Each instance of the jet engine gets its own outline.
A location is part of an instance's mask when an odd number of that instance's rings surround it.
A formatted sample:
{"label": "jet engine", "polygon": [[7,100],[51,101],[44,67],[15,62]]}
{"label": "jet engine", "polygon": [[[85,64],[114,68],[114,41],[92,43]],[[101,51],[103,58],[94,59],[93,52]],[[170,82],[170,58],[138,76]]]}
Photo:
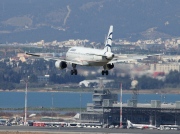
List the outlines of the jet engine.
{"label": "jet engine", "polygon": [[109,70],[114,68],[114,64],[112,63],[113,64],[108,64],[106,65],[106,69]]}
{"label": "jet engine", "polygon": [[63,61],[56,61],[55,63],[55,67],[59,69],[63,69],[67,67],[67,63]]}

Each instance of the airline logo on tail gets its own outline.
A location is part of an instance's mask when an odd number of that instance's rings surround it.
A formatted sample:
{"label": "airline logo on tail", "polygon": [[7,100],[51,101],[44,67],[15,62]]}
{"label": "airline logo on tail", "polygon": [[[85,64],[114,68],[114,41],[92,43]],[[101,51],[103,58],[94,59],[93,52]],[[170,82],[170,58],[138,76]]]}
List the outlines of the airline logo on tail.
{"label": "airline logo on tail", "polygon": [[127,127],[129,128],[133,127],[132,123],[128,120],[127,121]]}
{"label": "airline logo on tail", "polygon": [[109,29],[108,35],[106,40],[105,45],[104,51],[107,52],[111,52],[112,40],[113,28],[112,24]]}

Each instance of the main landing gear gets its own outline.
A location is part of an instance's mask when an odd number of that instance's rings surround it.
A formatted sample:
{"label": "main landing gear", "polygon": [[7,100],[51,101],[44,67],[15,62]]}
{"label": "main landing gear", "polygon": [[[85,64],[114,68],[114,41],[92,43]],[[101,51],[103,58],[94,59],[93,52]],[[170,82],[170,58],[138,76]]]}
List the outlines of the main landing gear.
{"label": "main landing gear", "polygon": [[102,75],[106,74],[107,76],[108,74],[108,70],[102,70]]}
{"label": "main landing gear", "polygon": [[72,64],[73,70],[71,70],[71,75],[75,74],[76,76],[77,74],[76,64]]}
{"label": "main landing gear", "polygon": [[102,75],[105,75],[103,74],[108,75],[108,69],[107,65],[104,65],[103,68],[105,70],[102,70]]}

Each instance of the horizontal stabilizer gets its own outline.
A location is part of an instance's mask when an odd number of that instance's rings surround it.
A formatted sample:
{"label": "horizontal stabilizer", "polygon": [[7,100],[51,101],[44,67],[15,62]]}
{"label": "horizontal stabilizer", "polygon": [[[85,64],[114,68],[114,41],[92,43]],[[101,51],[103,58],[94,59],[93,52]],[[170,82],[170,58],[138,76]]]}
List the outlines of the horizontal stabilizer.
{"label": "horizontal stabilizer", "polygon": [[40,55],[31,53],[25,53],[28,55],[39,57],[40,57]]}

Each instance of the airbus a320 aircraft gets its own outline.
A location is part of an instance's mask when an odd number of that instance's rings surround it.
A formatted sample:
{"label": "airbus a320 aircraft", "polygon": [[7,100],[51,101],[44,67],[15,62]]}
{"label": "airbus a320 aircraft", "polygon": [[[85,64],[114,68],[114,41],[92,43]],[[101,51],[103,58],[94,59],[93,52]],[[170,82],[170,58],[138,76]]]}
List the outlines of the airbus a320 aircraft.
{"label": "airbus a320 aircraft", "polygon": [[152,125],[144,124],[135,124],[131,123],[128,119],[127,122],[127,127],[128,129],[132,128],[143,129],[149,129],[147,128],[152,129],[157,129],[156,126]]}
{"label": "airbus a320 aircraft", "polygon": [[[75,74],[76,75],[77,75],[77,71],[76,67],[77,65],[86,66],[103,66],[102,75],[106,74],[107,76],[108,74],[108,70],[114,68],[114,64],[110,61],[114,58],[114,54],[111,51],[112,42],[112,38],[113,26],[111,25],[109,29],[109,32],[106,41],[105,46],[103,50],[90,48],[80,47],[73,47],[68,50],[64,59],[59,59],[51,57],[43,57],[46,59],[58,60],[55,62],[55,66],[60,69],[64,69],[67,67],[67,63],[70,63],[72,66],[71,75]],[[36,54],[30,53],[26,53],[26,54],[34,56],[41,57],[41,56]]]}
{"label": "airbus a320 aircraft", "polygon": [[46,57],[36,54],[31,53],[27,53],[25,54],[43,58],[47,60],[56,60],[55,64],[56,68],[63,69],[64,69],[67,67],[67,63],[71,64],[73,69],[71,71],[71,75],[75,74],[76,75],[77,75],[77,71],[76,67],[77,65],[86,66],[101,66],[103,67],[102,74],[103,76],[104,74],[108,75],[108,70],[113,69],[114,67],[114,63],[121,62],[125,62],[129,60],[127,59],[124,60],[120,59],[115,59],[114,56],[115,56],[113,52],[111,51],[112,41],[113,26],[111,25],[105,42],[105,46],[103,50],[99,49],[80,47],[73,47],[68,50],[64,59],[62,59],[55,57]]}

